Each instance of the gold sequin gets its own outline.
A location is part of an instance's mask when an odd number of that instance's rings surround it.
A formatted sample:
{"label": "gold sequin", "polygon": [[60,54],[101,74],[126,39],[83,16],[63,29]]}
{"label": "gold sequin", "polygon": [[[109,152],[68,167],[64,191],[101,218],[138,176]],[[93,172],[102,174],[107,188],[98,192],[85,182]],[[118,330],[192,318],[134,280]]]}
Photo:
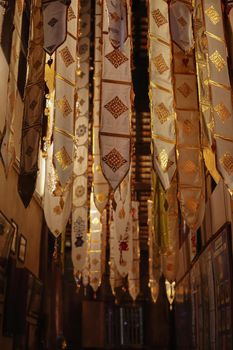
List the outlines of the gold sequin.
{"label": "gold sequin", "polygon": [[210,59],[215,66],[216,68],[219,72],[226,66],[226,62],[225,61],[222,57],[220,53],[216,50],[210,57]]}
{"label": "gold sequin", "polygon": [[210,6],[209,8],[205,10],[206,15],[207,15],[211,22],[215,25],[220,22],[220,18],[221,19],[219,14],[215,8],[213,7],[215,6]]}
{"label": "gold sequin", "polygon": [[233,173],[233,158],[231,154],[227,153],[225,153],[223,157],[220,160],[221,163],[228,174],[230,177]]}
{"label": "gold sequin", "polygon": [[169,68],[166,63],[162,54],[161,54],[157,56],[153,59],[153,61],[154,63],[158,72],[160,73],[158,74],[162,74],[169,69]]}
{"label": "gold sequin", "polygon": [[56,152],[55,156],[58,162],[64,171],[70,164],[71,166],[72,162],[72,161],[64,146],[60,149],[60,150]]}
{"label": "gold sequin", "polygon": [[229,111],[223,103],[222,102],[220,103],[214,107],[215,113],[216,111],[219,117],[222,121],[223,122],[224,122],[228,119],[229,119],[231,115]]}

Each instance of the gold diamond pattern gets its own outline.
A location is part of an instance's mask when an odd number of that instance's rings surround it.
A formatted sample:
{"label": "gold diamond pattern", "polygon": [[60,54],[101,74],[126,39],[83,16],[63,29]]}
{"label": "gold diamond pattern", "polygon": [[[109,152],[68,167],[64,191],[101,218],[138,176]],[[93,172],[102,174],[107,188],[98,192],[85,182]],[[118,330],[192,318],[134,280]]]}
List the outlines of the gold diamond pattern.
{"label": "gold diamond pattern", "polygon": [[60,149],[60,150],[56,152],[55,156],[59,164],[62,168],[64,170],[70,165],[72,164],[72,161],[64,146]]}
{"label": "gold diamond pattern", "polygon": [[220,22],[220,16],[216,9],[215,10],[214,6],[210,6],[209,8],[205,10],[206,15],[207,15],[211,22],[215,25]]}
{"label": "gold diamond pattern", "polygon": [[156,158],[157,158],[158,161],[161,167],[163,172],[165,172],[175,163],[170,160],[169,161],[168,155],[165,149],[163,149]]}
{"label": "gold diamond pattern", "polygon": [[187,134],[189,134],[193,131],[194,127],[191,121],[187,119],[182,123],[183,131]]}
{"label": "gold diamond pattern", "polygon": [[210,57],[210,59],[215,66],[216,68],[219,72],[226,66],[226,62],[225,61],[222,57],[220,53],[216,50]]}
{"label": "gold diamond pattern", "polygon": [[193,91],[192,89],[185,81],[178,89],[178,90],[186,99]]}
{"label": "gold diamond pattern", "polygon": [[182,16],[178,18],[178,21],[182,27],[184,27],[188,24],[187,23],[183,16]]}
{"label": "gold diamond pattern", "polygon": [[184,162],[182,166],[183,171],[186,173],[190,174],[195,173],[197,169],[196,170],[196,166],[194,162],[190,160],[188,160]]}
{"label": "gold diamond pattern", "polygon": [[121,115],[128,110],[128,107],[124,105],[124,104],[120,99],[118,96],[116,96],[104,106],[113,116],[116,119]]}
{"label": "gold diamond pattern", "polygon": [[228,174],[230,177],[233,173],[233,158],[231,154],[227,153],[225,153],[223,157],[220,160],[221,163]]}
{"label": "gold diamond pattern", "polygon": [[223,122],[224,122],[228,119],[229,119],[231,115],[229,111],[223,103],[222,102],[220,103],[214,107],[215,113],[216,111],[219,117],[222,121]]}
{"label": "gold diamond pattern", "polygon": [[153,59],[153,61],[154,63],[158,72],[160,73],[158,74],[162,74],[169,69],[169,68],[166,63],[162,54],[161,54],[157,56]]}
{"label": "gold diamond pattern", "polygon": [[160,103],[160,104],[155,106],[154,109],[155,109],[155,113],[156,113],[161,124],[165,123],[167,120],[169,116],[169,111],[164,104],[165,103]]}
{"label": "gold diamond pattern", "polygon": [[61,56],[66,67],[68,67],[73,63],[75,62],[67,46],[63,48],[60,52]]}
{"label": "gold diamond pattern", "polygon": [[67,18],[68,22],[76,18],[76,17],[71,5],[70,5],[68,9]]}
{"label": "gold diamond pattern", "polygon": [[127,61],[128,61],[128,58],[118,49],[114,49],[114,50],[105,56],[116,69],[120,66]]}
{"label": "gold diamond pattern", "polygon": [[58,106],[61,111],[63,115],[63,117],[67,117],[72,111],[72,108],[71,108],[69,103],[66,97],[67,96],[63,96],[63,98],[59,99],[58,102]]}
{"label": "gold diamond pattern", "polygon": [[103,161],[111,168],[113,172],[116,172],[120,167],[126,163],[127,163],[127,160],[123,158],[121,154],[114,148],[108,153],[108,154],[103,157],[102,158]]}
{"label": "gold diamond pattern", "polygon": [[159,27],[169,22],[167,20],[160,11],[161,10],[157,9],[156,10],[152,12],[152,15],[154,19],[157,26]]}

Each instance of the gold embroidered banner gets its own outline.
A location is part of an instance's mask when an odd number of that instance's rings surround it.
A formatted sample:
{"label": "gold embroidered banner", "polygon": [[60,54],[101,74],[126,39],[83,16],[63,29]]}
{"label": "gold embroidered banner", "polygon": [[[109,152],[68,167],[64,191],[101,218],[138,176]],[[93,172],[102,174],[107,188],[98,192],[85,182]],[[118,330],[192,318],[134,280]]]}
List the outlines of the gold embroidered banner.
{"label": "gold embroidered banner", "polygon": [[[106,7],[106,0],[103,3],[103,27],[102,38],[103,42],[102,71],[101,98],[101,112],[100,135],[100,141],[101,163],[103,173],[113,190],[117,188],[128,172],[130,164],[130,126],[131,112],[132,90],[131,67],[131,12],[130,1],[127,1],[127,23],[129,35],[120,48],[115,49],[110,40],[110,34],[108,31],[108,11]],[[121,20],[117,16],[116,21]]]}
{"label": "gold embroidered banner", "polygon": [[199,110],[201,115],[200,121],[201,129],[201,142],[203,150],[203,155],[205,162],[205,164],[211,175],[214,179],[216,183],[220,180],[220,176],[216,168],[215,154],[214,151],[215,147],[215,143],[212,132],[213,124],[213,110],[211,107],[211,98],[210,87],[208,83],[209,68],[207,60],[208,53],[207,50],[205,28],[204,24],[204,20],[202,8],[202,0],[196,0],[193,12],[194,33],[195,41],[195,51],[196,67],[198,87]]}
{"label": "gold embroidered banner", "polygon": [[156,208],[154,208],[154,200],[148,200],[148,239],[149,261],[149,286],[151,293],[152,299],[154,303],[156,302],[158,297],[159,291],[160,269],[160,264],[159,243],[157,233],[155,225],[154,216],[154,210],[156,210]]}
{"label": "gold embroidered banner", "polygon": [[152,133],[153,159],[153,165],[165,189],[169,188],[173,176],[176,169],[176,163],[175,144],[176,140],[175,129],[175,120],[174,101],[172,81],[172,53],[169,21],[168,12],[168,3],[162,0],[151,0],[149,3],[149,57],[150,64],[149,68],[150,80],[150,94],[151,125]]}
{"label": "gold embroidered banner", "polygon": [[128,34],[127,29],[127,5],[125,0],[106,0],[106,2],[108,13],[108,21],[109,25],[108,28],[110,41],[112,45],[115,49],[122,48]]}
{"label": "gold embroidered banner", "polygon": [[[6,111],[4,132],[1,138],[0,135],[0,143],[1,147],[0,152],[0,157],[3,163],[4,168],[6,176],[8,175],[10,168],[13,163],[15,159],[14,133],[13,127],[13,123],[15,116],[15,106],[17,94],[18,94],[17,89],[18,63],[19,59],[20,45],[21,39],[19,33],[21,32],[22,14],[22,6],[17,6],[20,4],[15,5],[14,21],[14,25],[15,29],[13,33],[11,55],[9,71],[7,91],[7,96]],[[0,7],[0,11],[4,11],[2,7]],[[1,32],[0,35],[1,38]]]}
{"label": "gold embroidered banner", "polygon": [[44,50],[51,56],[55,50],[64,42],[66,38],[67,22],[67,11],[68,13],[68,20],[75,16],[72,7],[69,10],[65,0],[55,0],[51,1],[43,0],[43,10],[44,32]]}
{"label": "gold embroidered banner", "polygon": [[115,232],[114,235],[114,254],[115,264],[119,273],[123,277],[127,276],[128,272],[130,269],[132,261],[132,238],[133,234],[132,229],[131,204],[131,171],[122,182],[119,188],[115,192],[114,196],[114,200],[116,207],[113,211],[113,220],[112,224]]}
{"label": "gold embroidered banner", "polygon": [[131,217],[132,223],[132,244],[131,255],[132,253],[131,260],[131,266],[128,272],[128,287],[129,293],[134,301],[135,301],[140,291],[140,250],[139,229],[139,216],[138,218],[139,210],[139,202],[135,201],[132,201]]}
{"label": "gold embroidered banner", "polygon": [[228,71],[226,42],[225,41],[223,22],[222,4],[220,0],[216,0],[214,3],[209,0],[203,0],[203,10],[206,38],[207,62],[209,69],[208,81],[207,82],[209,86],[211,99],[211,105],[213,120],[212,131],[216,146],[216,161],[218,169],[230,191],[233,191],[233,122],[232,93]]}
{"label": "gold embroidered banner", "polygon": [[90,0],[80,3],[78,2],[80,10],[79,19],[77,49],[76,80],[76,85],[77,97],[76,104],[75,127],[74,159],[73,170],[74,179],[73,186],[72,222],[72,259],[76,278],[83,278],[83,284],[86,285],[89,283],[89,274],[88,243],[91,245],[90,237],[88,242],[88,209],[89,205],[88,200],[88,134],[89,112],[89,65],[90,39]]}
{"label": "gold embroidered banner", "polygon": [[41,128],[41,117],[43,112],[44,94],[44,67],[45,53],[43,49],[43,28],[42,5],[41,0],[33,0],[31,7],[32,12],[31,14],[30,33],[28,59],[28,65],[27,80],[24,97],[24,110],[22,128],[21,153],[20,158],[20,172],[18,182],[18,191],[25,207],[29,205],[31,199],[35,188],[38,166],[38,157]]}
{"label": "gold embroidered banner", "polygon": [[[202,155],[202,150],[200,140],[200,127],[199,129],[200,115],[197,94],[197,85],[194,50],[185,53],[173,42],[174,91],[176,106],[176,122],[177,140],[176,144],[177,156],[178,184],[178,195],[180,203],[181,212],[183,217],[192,231],[196,231],[201,224],[204,216],[205,206],[205,188],[204,167]],[[190,32],[190,27],[186,26],[182,29]]]}
{"label": "gold embroidered banner", "polygon": [[108,183],[103,175],[102,171],[100,158],[99,139],[100,117],[100,97],[101,99],[100,90],[101,86],[102,54],[102,18],[103,20],[102,11],[102,7],[100,2],[96,1],[95,10],[95,34],[94,69],[94,87],[93,110],[93,143],[92,147],[93,161],[93,184],[94,198],[95,204],[98,210],[102,213],[108,201],[109,189]]}
{"label": "gold embroidered banner", "polygon": [[76,76],[76,60],[77,38],[78,17],[77,10],[77,0],[73,0],[70,6],[74,13],[73,18],[68,18],[67,29],[67,36],[65,41],[56,52],[55,83],[55,101],[56,105],[55,112],[54,141],[54,149],[53,162],[58,175],[59,180],[62,186],[64,186],[72,179],[73,169],[73,146],[76,141],[74,135],[74,121],[76,110],[75,112]]}

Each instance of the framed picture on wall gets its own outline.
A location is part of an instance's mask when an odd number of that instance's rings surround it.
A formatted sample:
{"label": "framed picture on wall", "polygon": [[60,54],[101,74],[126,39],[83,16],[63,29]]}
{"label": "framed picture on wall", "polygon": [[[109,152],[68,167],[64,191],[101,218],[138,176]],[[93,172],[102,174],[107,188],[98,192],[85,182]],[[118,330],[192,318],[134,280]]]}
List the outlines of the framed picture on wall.
{"label": "framed picture on wall", "polygon": [[21,234],[19,239],[18,254],[18,259],[23,263],[24,263],[26,255],[26,253],[27,241],[25,237]]}
{"label": "framed picture on wall", "polygon": [[14,229],[13,231],[13,235],[12,239],[11,248],[10,250],[12,254],[16,254],[17,248],[18,232],[18,225],[12,220],[11,219],[11,223]]}
{"label": "framed picture on wall", "polygon": [[1,211],[0,212],[0,265],[5,266],[5,264],[7,260],[8,259],[12,241],[13,236],[14,228],[11,223]]}

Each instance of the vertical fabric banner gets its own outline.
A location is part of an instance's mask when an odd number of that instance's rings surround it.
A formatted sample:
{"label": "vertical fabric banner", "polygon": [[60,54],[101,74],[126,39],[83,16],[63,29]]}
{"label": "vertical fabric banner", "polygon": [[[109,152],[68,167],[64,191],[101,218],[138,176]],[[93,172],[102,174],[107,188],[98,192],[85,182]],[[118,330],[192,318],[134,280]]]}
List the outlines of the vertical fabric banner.
{"label": "vertical fabric banner", "polygon": [[93,144],[92,148],[93,154],[93,182],[94,198],[95,204],[98,210],[102,213],[108,201],[109,189],[108,183],[103,175],[101,166],[100,155],[99,140],[100,118],[101,79],[102,63],[102,22],[103,18],[102,11],[102,7],[99,1],[96,1],[95,8],[95,37],[94,60],[94,88],[93,111]]}
{"label": "vertical fabric banner", "polygon": [[128,272],[128,287],[129,293],[134,301],[135,301],[140,291],[140,249],[139,228],[139,202],[135,201],[132,201],[131,217],[132,223],[132,244],[131,255],[132,253],[131,260],[131,266]]}
{"label": "vertical fabric banner", "polygon": [[195,52],[196,68],[198,87],[198,92],[199,108],[201,115],[200,123],[201,125],[201,142],[203,150],[203,155],[205,162],[205,164],[211,175],[214,179],[217,184],[221,177],[216,168],[215,151],[215,143],[212,131],[213,125],[213,109],[211,106],[211,98],[210,85],[208,84],[209,74],[209,68],[207,60],[208,53],[206,43],[206,37],[204,21],[204,15],[202,9],[202,0],[195,0],[195,4],[193,12],[193,24],[195,43]]}
{"label": "vertical fabric banner", "polygon": [[[192,26],[192,6],[187,3],[179,1],[172,1],[170,4],[170,20],[172,24],[173,56],[174,78],[174,91],[176,106],[176,120],[177,140],[176,145],[177,155],[178,185],[179,197],[181,212],[183,217],[192,231],[195,232],[201,224],[204,216],[205,206],[205,187],[204,168],[200,136],[200,116],[197,93],[197,83],[195,65],[195,59],[193,47]],[[179,5],[178,12],[176,6]],[[177,35],[182,32],[182,36]],[[183,37],[187,40],[184,42]]]}
{"label": "vertical fabric banner", "polygon": [[[103,173],[113,190],[117,188],[129,171],[130,165],[130,127],[131,111],[132,91],[131,68],[131,44],[132,40],[131,35],[131,12],[130,1],[118,0],[111,1],[105,0],[103,3],[103,25],[102,38],[103,42],[102,53],[102,70],[101,93],[101,111],[100,134],[100,142],[101,164]],[[117,32],[120,27],[120,31],[117,35],[124,39],[120,47],[115,48],[112,44],[112,32]],[[126,21],[127,19],[127,35],[125,32]],[[108,27],[111,20],[111,31]]]}
{"label": "vertical fabric banner", "polygon": [[150,99],[151,121],[153,156],[153,165],[165,190],[169,188],[176,169],[176,152],[175,145],[176,141],[175,124],[174,98],[172,80],[172,47],[169,22],[168,5],[166,1],[160,0],[149,0],[149,64],[150,83],[149,90]]}
{"label": "vertical fabric banner", "polygon": [[152,299],[154,303],[156,302],[159,294],[159,281],[161,273],[160,272],[160,264],[159,245],[158,238],[155,225],[154,218],[154,200],[148,200],[148,237],[149,259],[149,286],[151,293]]}
{"label": "vertical fabric banner", "polygon": [[232,91],[230,83],[227,61],[227,51],[223,23],[222,3],[220,0],[216,0],[214,3],[209,0],[204,0],[202,3],[203,16],[204,16],[205,39],[207,56],[207,64],[209,68],[208,83],[210,91],[212,115],[213,115],[212,132],[215,141],[216,149],[216,161],[217,167],[229,190],[232,194],[233,188],[233,119],[232,96]]}
{"label": "vertical fabric banner", "polygon": [[30,31],[27,80],[24,97],[24,110],[22,126],[21,152],[20,159],[20,171],[18,183],[18,191],[25,207],[28,206],[32,197],[35,187],[38,168],[38,158],[39,146],[42,122],[43,105],[44,97],[44,67],[45,53],[43,49],[43,28],[42,5],[42,0],[32,0]]}
{"label": "vertical fabric banner", "polygon": [[[17,89],[17,83],[18,67],[20,47],[21,38],[20,38],[22,18],[22,9],[23,5],[20,0],[15,7],[14,21],[14,25],[15,29],[13,33],[11,55],[9,71],[7,91],[7,104],[5,120],[5,124],[4,131],[2,137],[2,141],[0,135],[0,157],[3,163],[4,168],[6,176],[8,175],[10,168],[13,163],[15,159],[15,155],[14,136],[13,124],[15,116],[15,107],[16,99],[18,94]],[[1,6],[0,11],[5,11]],[[1,38],[1,32],[0,35]]]}
{"label": "vertical fabric banner", "polygon": [[75,130],[74,156],[73,173],[74,177],[73,188],[72,211],[72,258],[74,269],[74,274],[78,284],[83,272],[83,283],[88,283],[88,273],[89,269],[87,251],[88,253],[88,205],[88,135],[89,113],[89,70],[90,34],[90,0],[86,0],[79,3],[80,14],[79,15],[79,20],[77,48],[76,77],[76,89],[77,93],[76,108],[75,122],[74,126]]}

